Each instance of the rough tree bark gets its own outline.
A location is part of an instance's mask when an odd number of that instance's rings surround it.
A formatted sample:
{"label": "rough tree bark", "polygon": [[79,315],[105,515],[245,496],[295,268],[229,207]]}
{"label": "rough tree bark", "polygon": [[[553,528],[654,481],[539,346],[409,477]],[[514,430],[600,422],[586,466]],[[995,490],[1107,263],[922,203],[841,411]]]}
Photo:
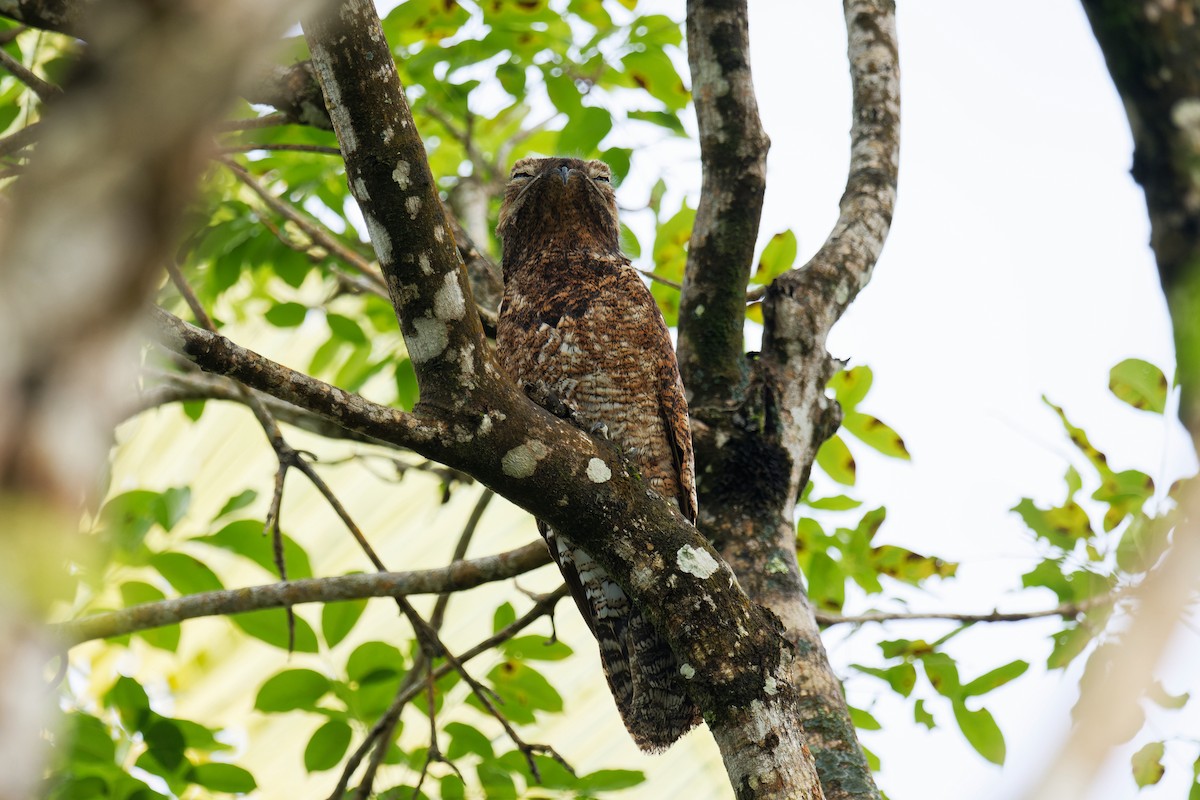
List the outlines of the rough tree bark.
{"label": "rough tree bark", "polygon": [[744,303],[765,183],[766,138],[759,124],[750,77],[745,3],[689,3],[689,49],[705,171],[704,192],[693,232],[680,311],[680,361],[689,395],[696,446],[701,528],[730,563],[749,596],[778,614],[796,651],[791,678],[800,691],[806,740],[814,755],[825,794],[830,798],[871,798],[879,796],[850,719],[839,681],[828,663],[796,563],[795,500],[807,481],[817,449],[838,427],[841,413],[824,388],[838,366],[825,350],[826,335],[868,280],[887,234],[895,199],[899,144],[899,83],[893,2],[889,0],[845,0],[854,99],[851,169],[837,225],[820,251],[804,267],[779,277],[765,293],[763,353],[743,355]]}

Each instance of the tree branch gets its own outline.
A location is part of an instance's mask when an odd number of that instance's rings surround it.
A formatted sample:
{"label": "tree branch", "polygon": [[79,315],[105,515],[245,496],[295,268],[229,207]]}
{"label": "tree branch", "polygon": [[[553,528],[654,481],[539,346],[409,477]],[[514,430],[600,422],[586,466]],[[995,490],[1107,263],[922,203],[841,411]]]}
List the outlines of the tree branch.
{"label": "tree branch", "polygon": [[750,67],[746,1],[689,0],[687,4],[687,46],[700,139],[703,174],[701,196],[690,241],[679,312],[678,356],[684,384],[688,387],[691,406],[729,406],[744,382],[743,357],[744,299],[752,265],[766,183],[766,160],[770,142],[760,123]]}
{"label": "tree branch", "polygon": [[543,542],[535,541],[514,550],[476,559],[456,561],[443,568],[406,572],[381,572],[299,580],[188,595],[91,616],[51,626],[51,630],[69,647],[91,640],[125,635],[203,617],[228,615],[315,602],[325,603],[374,598],[463,591],[483,584],[511,578],[550,563],[550,556]]}
{"label": "tree branch", "polygon": [[992,623],[1025,621],[1049,617],[1073,618],[1093,608],[1113,604],[1117,598],[1112,595],[1102,595],[1085,600],[1061,604],[1052,608],[1025,612],[1003,612],[995,611],[984,614],[976,614],[945,612],[872,612],[855,615],[838,615],[818,611],[813,614],[820,625],[880,623],[894,621],[934,621],[941,620],[965,623]]}

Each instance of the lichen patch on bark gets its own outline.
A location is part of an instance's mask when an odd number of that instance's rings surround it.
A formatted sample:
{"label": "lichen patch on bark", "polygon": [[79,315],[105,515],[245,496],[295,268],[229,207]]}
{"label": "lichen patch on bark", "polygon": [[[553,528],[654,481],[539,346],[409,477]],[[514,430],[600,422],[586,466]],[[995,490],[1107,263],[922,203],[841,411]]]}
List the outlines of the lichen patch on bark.
{"label": "lichen patch on bark", "polygon": [[541,440],[532,439],[511,449],[502,458],[501,464],[503,473],[511,477],[520,479],[529,477],[534,474],[538,462],[550,453],[549,449]]}
{"label": "lichen patch on bark", "polygon": [[684,544],[677,553],[677,563],[679,570],[705,580],[719,569],[718,562],[705,550]]}
{"label": "lichen patch on bark", "polygon": [[586,472],[588,478],[594,483],[604,483],[611,479],[612,475],[611,470],[605,462],[601,459],[594,457],[589,460]]}

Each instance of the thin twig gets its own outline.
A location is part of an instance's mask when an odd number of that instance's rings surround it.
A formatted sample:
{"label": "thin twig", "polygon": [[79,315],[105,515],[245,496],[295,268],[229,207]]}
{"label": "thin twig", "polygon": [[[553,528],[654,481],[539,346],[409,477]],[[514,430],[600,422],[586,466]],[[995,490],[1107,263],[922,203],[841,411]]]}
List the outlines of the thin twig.
{"label": "thin twig", "polygon": [[267,191],[250,172],[240,165],[226,158],[220,158],[220,162],[230,170],[237,178],[257,195],[274,211],[300,227],[313,241],[366,277],[380,289],[386,293],[386,284],[378,270],[365,258],[335,237],[321,225],[300,212],[290,204]]}
{"label": "thin twig", "polygon": [[[471,540],[488,506],[496,494],[490,489],[485,486],[463,529],[451,559],[451,563],[463,560]],[[436,630],[440,630],[451,593],[444,593],[438,597],[429,620],[430,625]]]}
{"label": "thin twig", "polygon": [[282,112],[275,112],[259,117],[225,121],[216,126],[219,132],[233,132],[294,124],[290,116]]}
{"label": "thin twig", "polygon": [[907,620],[918,620],[922,621],[943,620],[967,623],[983,623],[1016,622],[1049,617],[1073,618],[1093,608],[1110,605],[1119,599],[1113,595],[1107,594],[1075,602],[1064,603],[1052,608],[1026,612],[1013,612],[1003,613],[996,611],[986,614],[969,614],[945,612],[874,612],[857,615],[840,615],[816,612],[814,616],[821,625],[848,624],[858,624]]}
{"label": "thin twig", "polygon": [[56,85],[49,82],[37,75],[29,68],[0,48],[0,65],[36,94],[40,101],[45,103],[62,94],[62,89]]}
{"label": "thin twig", "polygon": [[[385,733],[392,730],[403,709],[420,690],[416,681],[410,681],[410,685],[398,692],[388,709],[370,730],[364,740],[347,761],[338,784],[329,796],[329,800],[342,800],[351,776],[374,745]],[[530,611],[506,627],[459,655],[459,661],[464,663],[510,639],[539,618],[551,614],[559,600],[565,597],[568,591],[565,585],[540,599]],[[450,664],[443,664],[434,669],[434,679],[438,679],[454,670]]]}
{"label": "thin twig", "polygon": [[656,282],[674,289],[678,291],[682,289],[682,284],[671,280],[650,271],[642,269],[636,270],[644,276],[654,282]]}
{"label": "thin twig", "polygon": [[18,152],[34,143],[41,132],[41,122],[34,122],[18,130],[6,137],[0,139],[0,157],[5,157]]}
{"label": "thin twig", "polygon": [[249,143],[247,144],[225,145],[218,151],[222,154],[233,154],[260,151],[281,151],[313,153],[341,157],[341,151],[338,147],[293,143]]}
{"label": "thin twig", "polygon": [[551,562],[543,541],[538,540],[510,551],[455,563],[435,569],[393,573],[375,573],[308,579],[200,593],[143,604],[116,611],[100,613],[51,626],[51,630],[69,647],[88,641],[126,635],[204,617],[229,615],[309,603],[329,603],[400,595],[433,594],[462,591],[487,583],[509,579]]}

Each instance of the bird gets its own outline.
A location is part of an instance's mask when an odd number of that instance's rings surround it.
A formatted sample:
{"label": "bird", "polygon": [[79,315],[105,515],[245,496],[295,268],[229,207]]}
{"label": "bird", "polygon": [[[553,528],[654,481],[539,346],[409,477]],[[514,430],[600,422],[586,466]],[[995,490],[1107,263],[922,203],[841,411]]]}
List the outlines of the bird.
{"label": "bird", "polygon": [[[585,430],[605,436],[620,449],[653,491],[670,501],[694,525],[697,515],[694,456],[684,389],[666,323],[649,290],[620,248],[620,228],[610,166],[599,160],[528,157],[513,165],[500,208],[497,233],[502,242],[503,298],[498,317],[496,351],[503,367],[531,398]],[[538,527],[598,645],[604,674],[626,728],[642,751],[660,753],[700,722],[700,710],[686,692],[678,663],[666,640],[591,554],[539,520]]]}

